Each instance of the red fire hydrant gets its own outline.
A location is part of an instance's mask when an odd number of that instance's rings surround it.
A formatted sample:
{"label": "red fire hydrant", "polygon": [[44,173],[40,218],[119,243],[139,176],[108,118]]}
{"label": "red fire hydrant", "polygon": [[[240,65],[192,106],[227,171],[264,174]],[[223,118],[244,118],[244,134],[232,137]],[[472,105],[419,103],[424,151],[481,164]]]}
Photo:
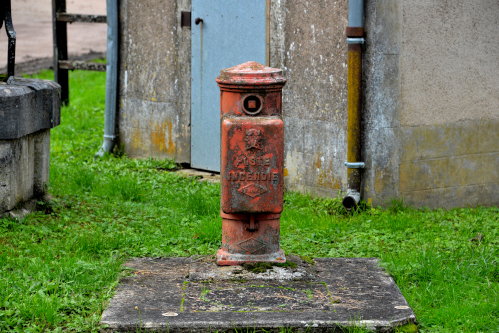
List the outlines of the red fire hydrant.
{"label": "red fire hydrant", "polygon": [[286,261],[284,253],[280,247],[280,218],[283,207],[283,177],[284,159],[283,148],[282,89],[287,80],[281,76],[282,71],[253,62],[248,62],[222,71],[216,80],[221,90],[221,205],[222,229],[222,246],[217,253],[217,264],[222,265],[236,265],[248,262],[273,262],[282,263]]}

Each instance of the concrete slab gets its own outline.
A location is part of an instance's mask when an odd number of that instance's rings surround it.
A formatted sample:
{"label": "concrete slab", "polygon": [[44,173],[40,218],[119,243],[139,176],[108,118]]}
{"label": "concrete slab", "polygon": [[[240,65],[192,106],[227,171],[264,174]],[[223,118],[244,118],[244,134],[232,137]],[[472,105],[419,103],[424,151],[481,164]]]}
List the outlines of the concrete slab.
{"label": "concrete slab", "polygon": [[291,254],[287,261],[294,263],[287,267],[273,267],[265,272],[257,273],[240,266],[219,267],[215,264],[214,256],[192,258],[137,258],[126,263],[134,271],[132,275],[123,279],[117,288],[117,292],[102,316],[101,323],[107,325],[106,332],[152,331],[157,332],[232,332],[249,329],[253,331],[277,331],[281,328],[293,328],[297,331],[316,332],[333,332],[345,327],[364,327],[380,332],[392,332],[395,327],[405,326],[405,332],[417,332],[416,317],[393,280],[379,265],[377,258],[315,258],[312,265]]}

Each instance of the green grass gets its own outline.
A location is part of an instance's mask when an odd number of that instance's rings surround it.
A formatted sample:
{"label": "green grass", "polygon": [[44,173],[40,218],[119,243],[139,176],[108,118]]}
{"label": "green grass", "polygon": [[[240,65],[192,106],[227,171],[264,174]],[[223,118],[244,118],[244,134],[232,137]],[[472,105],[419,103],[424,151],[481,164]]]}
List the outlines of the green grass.
{"label": "green grass", "polygon": [[[40,205],[43,211],[29,216],[20,222],[0,218],[0,331],[97,331],[99,319],[120,277],[126,274],[121,265],[125,259],[135,256],[184,256],[215,253],[220,244],[221,226],[219,215],[219,186],[177,176],[168,170],[176,167],[172,161],[140,160],[109,156],[94,161],[94,155],[102,144],[105,78],[104,73],[72,72],[70,76],[71,105],[63,108],[61,125],[51,131],[51,182],[49,190],[57,199],[53,205]],[[303,257],[379,257],[415,311],[420,325],[420,332],[499,332],[499,209],[481,207],[447,210],[417,210],[406,207],[401,200],[394,200],[387,209],[370,209],[352,214],[345,214],[338,199],[316,199],[296,193],[285,193],[285,209],[281,221],[281,243],[285,253],[294,253]],[[46,71],[39,74],[40,78],[52,79],[52,72]]]}

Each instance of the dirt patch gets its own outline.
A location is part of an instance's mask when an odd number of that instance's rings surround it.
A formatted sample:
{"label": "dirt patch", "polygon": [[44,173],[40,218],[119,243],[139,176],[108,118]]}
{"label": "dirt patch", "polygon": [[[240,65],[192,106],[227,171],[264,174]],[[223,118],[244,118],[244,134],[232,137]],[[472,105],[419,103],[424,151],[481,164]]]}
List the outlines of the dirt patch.
{"label": "dirt patch", "polygon": [[[16,42],[16,75],[19,76],[23,73],[30,74],[46,68],[51,68],[53,64],[52,5],[50,0],[17,0],[12,2],[12,18],[17,37]],[[105,56],[107,40],[107,25],[100,23],[74,23],[68,25],[68,51],[71,59],[82,60],[97,58]],[[106,15],[106,2],[101,0],[67,0],[67,12],[78,14],[93,14]],[[7,64],[7,37],[2,27],[0,34],[0,72],[4,72]]]}

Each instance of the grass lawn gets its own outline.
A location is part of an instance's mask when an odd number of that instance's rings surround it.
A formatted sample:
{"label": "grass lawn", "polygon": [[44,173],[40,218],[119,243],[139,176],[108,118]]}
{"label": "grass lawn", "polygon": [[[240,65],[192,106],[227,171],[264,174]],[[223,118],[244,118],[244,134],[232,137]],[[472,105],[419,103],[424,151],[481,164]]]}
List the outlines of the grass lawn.
{"label": "grass lawn", "polygon": [[[43,211],[29,216],[20,222],[0,218],[0,331],[97,331],[99,319],[120,277],[127,273],[122,267],[123,260],[135,256],[188,256],[198,254],[214,254],[220,244],[221,222],[219,215],[219,186],[177,176],[168,170],[176,167],[172,160],[133,160],[125,157],[107,156],[97,160],[93,158],[102,143],[105,93],[105,73],[77,71],[70,73],[71,105],[62,109],[61,125],[51,131],[51,158],[50,191],[56,198],[55,205],[39,205]],[[296,193],[285,193],[285,208],[281,221],[281,244],[285,252],[314,257],[379,257],[416,313],[421,332],[499,332],[499,208],[473,207],[449,210],[418,210],[406,207],[401,200],[395,200],[385,209],[371,209],[353,214],[345,214],[338,199],[316,199]],[[52,71],[39,73],[38,78],[53,79]]]}

